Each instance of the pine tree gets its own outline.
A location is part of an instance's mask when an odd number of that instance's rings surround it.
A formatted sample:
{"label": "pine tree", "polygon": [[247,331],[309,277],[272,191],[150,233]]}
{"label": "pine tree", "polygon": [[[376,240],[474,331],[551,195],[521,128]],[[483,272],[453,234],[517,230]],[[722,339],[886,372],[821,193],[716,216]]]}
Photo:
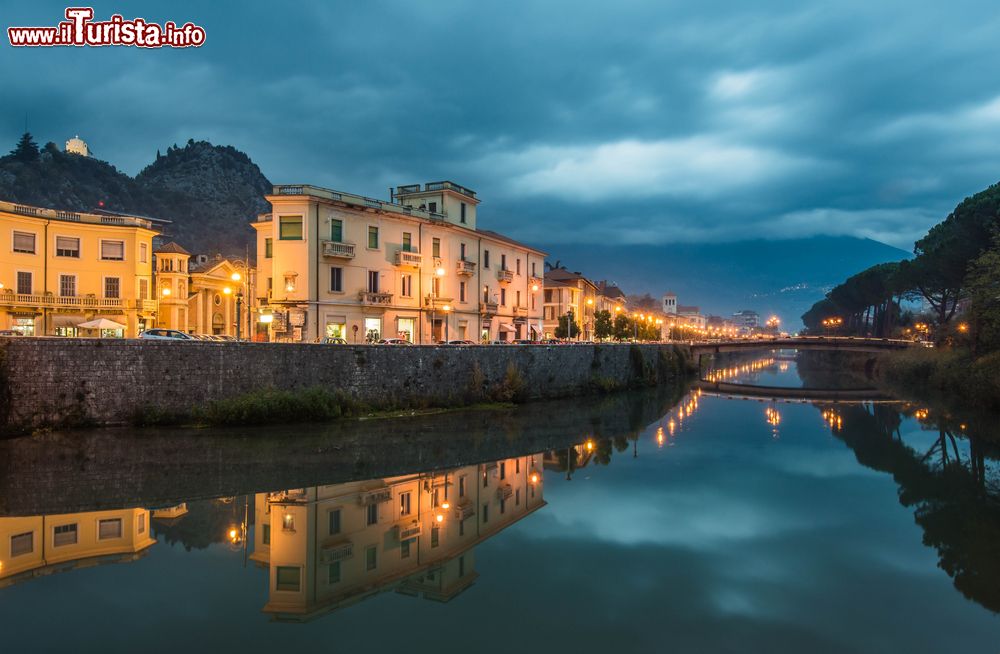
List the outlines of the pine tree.
{"label": "pine tree", "polygon": [[29,132],[25,132],[20,139],[14,150],[9,155],[18,161],[27,162],[31,162],[36,161],[39,157],[39,150],[37,145],[34,141],[32,136]]}

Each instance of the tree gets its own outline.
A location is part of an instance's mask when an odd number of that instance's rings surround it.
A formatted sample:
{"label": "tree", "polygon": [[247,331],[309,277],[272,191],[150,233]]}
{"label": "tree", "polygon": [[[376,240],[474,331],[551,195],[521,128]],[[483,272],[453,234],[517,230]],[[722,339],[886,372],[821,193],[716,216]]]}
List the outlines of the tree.
{"label": "tree", "polygon": [[25,132],[9,155],[15,160],[28,163],[38,160],[39,156],[39,149],[30,133]]}
{"label": "tree", "polygon": [[571,309],[566,314],[559,317],[559,324],[554,331],[557,338],[576,338],[580,333],[580,327],[578,321],[577,323]]}
{"label": "tree", "polygon": [[613,323],[613,337],[619,341],[626,340],[632,333],[630,322],[630,320],[627,315],[621,314],[615,316]]}
{"label": "tree", "polygon": [[984,252],[972,262],[965,283],[970,301],[970,305],[968,314],[974,351],[973,355],[977,355],[1000,349],[1000,236],[994,240],[994,246]]}
{"label": "tree", "polygon": [[607,339],[613,334],[613,324],[610,310],[600,310],[595,312],[594,325],[594,331],[596,339]]}

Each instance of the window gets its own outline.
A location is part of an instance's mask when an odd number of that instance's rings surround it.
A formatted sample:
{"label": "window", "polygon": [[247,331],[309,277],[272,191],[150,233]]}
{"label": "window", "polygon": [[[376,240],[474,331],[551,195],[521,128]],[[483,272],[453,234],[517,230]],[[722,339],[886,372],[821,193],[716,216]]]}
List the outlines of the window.
{"label": "window", "polygon": [[460,221],[463,225],[467,222],[466,213],[467,207],[466,203],[462,202],[464,203],[460,203]]}
{"label": "window", "polygon": [[332,563],[328,567],[328,583],[331,584],[339,583],[341,580],[341,561],[337,561]]}
{"label": "window", "polygon": [[515,474],[519,474],[520,472],[520,459],[515,459]]}
{"label": "window", "polygon": [[505,306],[507,305],[506,298],[506,288],[501,288],[500,291],[500,302],[501,306]]}
{"label": "window", "polygon": [[369,526],[374,525],[378,523],[378,503],[373,503],[368,505],[366,515],[366,525]]}
{"label": "window", "polygon": [[300,570],[298,567],[286,566],[276,566],[276,590],[281,591],[288,591],[297,592],[300,588]]}
{"label": "window", "polygon": [[521,307],[521,291],[517,289],[516,294],[516,299],[515,306],[517,307]]}
{"label": "window", "polygon": [[16,292],[19,294],[32,294],[33,278],[33,274],[30,272],[18,271],[17,274]]}
{"label": "window", "polygon": [[400,553],[401,559],[409,558],[410,554],[411,546],[410,540],[405,540],[401,542],[400,547],[401,552]]}
{"label": "window", "polygon": [[377,550],[376,546],[370,546],[366,548],[366,570],[369,571],[375,570],[377,566]]}
{"label": "window", "polygon": [[56,236],[56,256],[61,257],[80,258],[80,239],[78,238]]}
{"label": "window", "polygon": [[25,554],[30,554],[33,550],[33,531],[11,536],[10,543],[10,555],[14,557]]}
{"label": "window", "polygon": [[531,275],[533,276],[537,276],[536,273],[536,262],[532,262],[531,265]]}
{"label": "window", "polygon": [[378,227],[374,226],[369,226],[368,231],[368,249],[378,249],[379,245],[379,231]]}
{"label": "window", "polygon": [[432,238],[432,256],[435,258],[441,258],[441,243],[439,238]]}
{"label": "window", "polygon": [[114,519],[103,519],[98,521],[98,539],[101,540],[121,538],[122,536],[122,521],[119,517]]}
{"label": "window", "polygon": [[36,235],[32,233],[13,231],[13,251],[20,253],[35,254],[36,250]]}
{"label": "window", "polygon": [[343,242],[343,221],[339,219],[331,219],[330,240],[336,242]]}
{"label": "window", "polygon": [[407,516],[411,514],[411,492],[404,492],[406,493],[401,493],[399,497],[400,501],[400,516]]}
{"label": "window", "polygon": [[440,488],[434,488],[432,495],[432,507],[436,508],[436,507],[440,506]]}
{"label": "window", "polygon": [[428,211],[432,213],[437,213],[437,203],[435,202],[429,202],[428,205]]}
{"label": "window", "polygon": [[402,251],[408,252],[412,251],[412,237],[410,232],[404,232],[402,236]]}
{"label": "window", "polygon": [[499,476],[501,480],[504,480],[506,476],[506,463],[502,461],[499,465]]}
{"label": "window", "polygon": [[100,250],[102,260],[124,261],[125,257],[125,245],[124,241],[118,240],[102,240]]}
{"label": "window", "polygon": [[501,498],[499,502],[499,507],[500,511],[499,511],[501,515],[505,513],[505,504],[506,500],[502,498]]}
{"label": "window", "polygon": [[501,257],[501,270],[507,270],[507,263],[506,254],[502,254]]}
{"label": "window", "polygon": [[295,527],[294,516],[289,513],[285,513],[282,517],[282,527],[283,531],[295,532]]}
{"label": "window", "polygon": [[379,293],[379,271],[368,271],[368,292],[373,293]]}
{"label": "window", "polygon": [[341,529],[341,513],[340,509],[335,509],[337,510],[330,511],[328,515],[328,535],[335,535],[340,533]]}
{"label": "window", "polygon": [[343,292],[343,269],[340,267],[331,267],[330,272],[330,292]]}
{"label": "window", "polygon": [[104,281],[104,298],[120,298],[120,278],[116,277],[106,277]]}
{"label": "window", "polygon": [[137,533],[141,534],[145,533],[146,525],[146,514],[141,512],[138,516],[137,525]]}
{"label": "window", "polygon": [[439,540],[439,535],[440,529],[436,525],[431,528],[431,547],[434,548],[438,547],[440,543]]}
{"label": "window", "polygon": [[466,479],[464,476],[459,478],[459,498],[465,497],[466,491]]}
{"label": "window", "polygon": [[465,526],[464,528],[465,523],[464,521],[460,521],[458,522],[459,528],[459,536],[464,536],[464,532]]}
{"label": "window", "polygon": [[270,524],[262,524],[262,543],[265,545],[270,545],[271,541],[271,528]]}
{"label": "window", "polygon": [[466,282],[460,282],[459,287],[459,298],[460,302],[466,302]]}
{"label": "window", "polygon": [[487,269],[490,268],[490,255],[489,250],[483,250],[483,267]]}
{"label": "window", "polygon": [[521,259],[517,257],[516,262],[516,274],[519,275],[521,274]]}
{"label": "window", "polygon": [[65,297],[76,297],[76,275],[60,275],[60,281],[59,286],[60,292],[60,296]]}
{"label": "window", "polygon": [[520,490],[519,488],[515,490],[515,504],[516,506],[520,506]]}
{"label": "window", "polygon": [[482,515],[483,523],[487,523],[489,519],[489,504],[484,504],[483,506],[483,510]]}
{"label": "window", "polygon": [[401,274],[401,289],[400,294],[404,297],[412,297],[412,274]]}
{"label": "window", "polygon": [[149,300],[149,280],[144,278],[139,280],[139,300]]}
{"label": "window", "polygon": [[303,240],[303,218],[300,216],[281,216],[279,219],[279,240]]}
{"label": "window", "polygon": [[54,528],[53,545],[56,547],[75,544],[78,542],[78,527],[76,523],[73,524],[59,525]]}
{"label": "window", "polygon": [[461,242],[460,247],[460,260],[465,261],[466,259],[466,244]]}
{"label": "window", "polygon": [[265,258],[273,258],[273,238],[267,237],[269,238],[265,238],[265,249],[264,254]]}
{"label": "window", "polygon": [[483,297],[482,299],[484,303],[488,303],[490,301],[490,297],[489,288],[487,285],[484,285],[483,290]]}

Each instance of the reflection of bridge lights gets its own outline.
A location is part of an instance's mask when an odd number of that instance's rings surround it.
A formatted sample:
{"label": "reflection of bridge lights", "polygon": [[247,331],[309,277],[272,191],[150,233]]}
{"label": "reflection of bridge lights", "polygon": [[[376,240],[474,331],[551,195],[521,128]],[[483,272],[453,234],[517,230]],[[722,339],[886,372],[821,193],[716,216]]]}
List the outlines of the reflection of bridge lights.
{"label": "reflection of bridge lights", "polygon": [[765,415],[767,423],[772,426],[777,427],[781,422],[781,415],[777,408],[770,406],[765,409]]}
{"label": "reflection of bridge lights", "polygon": [[674,420],[671,418],[668,422],[668,427],[669,433],[672,437],[674,435],[675,431],[676,424]]}
{"label": "reflection of bridge lights", "polygon": [[665,439],[663,427],[661,425],[657,430],[656,435],[656,439],[658,447],[662,447],[664,443]]}
{"label": "reflection of bridge lights", "polygon": [[832,409],[827,409],[821,412],[821,416],[831,429],[838,431],[842,429],[843,420],[839,413]]}
{"label": "reflection of bridge lights", "polygon": [[926,420],[929,416],[929,409],[923,408],[924,409],[919,409],[915,411],[914,416],[919,420]]}
{"label": "reflection of bridge lights", "polygon": [[779,371],[783,373],[787,372],[789,370],[789,366],[787,362],[782,362],[779,366]]}

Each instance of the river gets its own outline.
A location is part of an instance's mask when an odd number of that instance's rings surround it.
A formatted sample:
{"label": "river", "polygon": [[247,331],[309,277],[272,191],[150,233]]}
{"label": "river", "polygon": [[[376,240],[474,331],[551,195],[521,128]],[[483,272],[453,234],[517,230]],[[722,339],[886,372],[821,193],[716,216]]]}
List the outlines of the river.
{"label": "river", "polygon": [[[805,403],[648,391],[530,405],[507,411],[465,412],[330,425],[210,431],[154,430],[135,435],[113,430],[76,434],[44,434],[0,443],[0,640],[4,651],[147,652],[401,651],[468,652],[546,651],[693,652],[1000,652],[1000,447],[971,426],[903,402]],[[809,385],[790,352],[734,362],[711,372],[717,379],[775,387]]]}

